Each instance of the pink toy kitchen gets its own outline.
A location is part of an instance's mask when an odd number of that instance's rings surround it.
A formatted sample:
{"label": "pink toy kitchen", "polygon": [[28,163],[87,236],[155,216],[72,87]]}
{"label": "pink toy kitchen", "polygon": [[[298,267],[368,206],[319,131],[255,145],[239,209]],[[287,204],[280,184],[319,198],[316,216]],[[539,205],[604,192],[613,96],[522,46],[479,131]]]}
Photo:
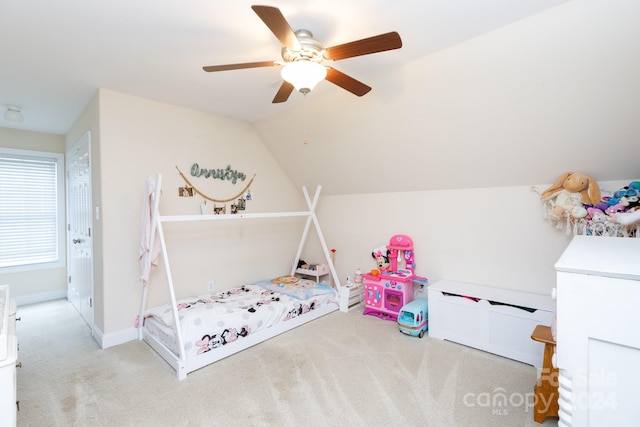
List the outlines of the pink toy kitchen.
{"label": "pink toy kitchen", "polygon": [[397,321],[398,313],[403,306],[414,299],[414,283],[424,286],[428,282],[426,278],[415,275],[414,250],[413,240],[408,236],[399,234],[391,237],[388,245],[375,249],[372,255],[378,262],[378,268],[363,275],[364,283],[364,315],[373,315],[385,320]]}

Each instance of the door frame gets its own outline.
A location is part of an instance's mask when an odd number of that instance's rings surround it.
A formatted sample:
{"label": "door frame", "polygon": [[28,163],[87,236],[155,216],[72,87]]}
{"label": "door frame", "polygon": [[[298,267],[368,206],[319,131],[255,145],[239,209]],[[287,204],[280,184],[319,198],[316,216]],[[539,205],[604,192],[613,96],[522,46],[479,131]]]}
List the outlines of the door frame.
{"label": "door frame", "polygon": [[66,207],[66,245],[67,249],[66,253],[67,257],[67,298],[70,302],[69,291],[70,293],[69,282],[71,260],[73,247],[72,238],[70,230],[70,218],[71,210],[69,192],[69,179],[68,175],[70,163],[69,158],[75,154],[83,144],[87,144],[87,151],[89,160],[88,185],[88,205],[89,209],[86,211],[87,219],[87,223],[91,225],[90,231],[91,235],[91,245],[90,280],[89,289],[90,287],[90,319],[83,318],[87,323],[91,330],[92,336],[94,335],[95,322],[94,267],[94,250],[93,239],[95,235],[93,220],[92,173],[92,155],[91,132],[89,129],[65,154],[65,185]]}

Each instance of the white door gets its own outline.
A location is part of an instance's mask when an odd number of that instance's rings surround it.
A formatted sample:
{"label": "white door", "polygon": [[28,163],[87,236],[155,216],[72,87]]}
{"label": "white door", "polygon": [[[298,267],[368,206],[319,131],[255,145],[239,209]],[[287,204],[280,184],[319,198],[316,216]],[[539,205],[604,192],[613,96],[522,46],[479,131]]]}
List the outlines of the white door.
{"label": "white door", "polygon": [[87,132],[73,148],[66,154],[67,209],[68,235],[67,249],[68,267],[68,298],[91,328],[93,324],[93,256],[92,233],[91,167],[90,132]]}

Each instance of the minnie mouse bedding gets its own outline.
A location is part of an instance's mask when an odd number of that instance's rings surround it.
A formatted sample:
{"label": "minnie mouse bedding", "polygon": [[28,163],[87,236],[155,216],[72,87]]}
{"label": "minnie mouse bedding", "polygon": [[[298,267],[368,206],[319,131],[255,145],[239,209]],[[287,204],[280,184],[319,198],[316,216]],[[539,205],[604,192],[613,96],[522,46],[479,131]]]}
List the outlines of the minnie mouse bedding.
{"label": "minnie mouse bedding", "polygon": [[[271,280],[267,280],[234,288],[223,292],[178,300],[177,303],[186,357],[191,358],[230,344],[250,335],[315,310],[325,304],[337,304],[338,299],[336,291],[328,285],[290,276],[284,276]],[[178,356],[177,340],[175,336],[173,315],[170,304],[148,310],[145,315],[145,329]]]}

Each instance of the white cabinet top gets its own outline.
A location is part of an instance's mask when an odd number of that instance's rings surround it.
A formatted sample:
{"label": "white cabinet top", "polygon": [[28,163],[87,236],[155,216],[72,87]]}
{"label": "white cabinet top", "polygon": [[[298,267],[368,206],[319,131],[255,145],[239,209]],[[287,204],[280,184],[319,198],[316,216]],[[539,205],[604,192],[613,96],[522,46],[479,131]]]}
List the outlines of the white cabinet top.
{"label": "white cabinet top", "polygon": [[557,271],[613,277],[636,280],[640,280],[640,238],[606,237],[599,237],[579,235],[574,237],[555,265]]}
{"label": "white cabinet top", "polygon": [[428,286],[427,291],[436,291],[486,300],[490,302],[496,302],[529,308],[550,311],[555,311],[556,306],[550,295],[544,295],[518,291],[507,289],[475,284],[445,280],[440,280]]}

